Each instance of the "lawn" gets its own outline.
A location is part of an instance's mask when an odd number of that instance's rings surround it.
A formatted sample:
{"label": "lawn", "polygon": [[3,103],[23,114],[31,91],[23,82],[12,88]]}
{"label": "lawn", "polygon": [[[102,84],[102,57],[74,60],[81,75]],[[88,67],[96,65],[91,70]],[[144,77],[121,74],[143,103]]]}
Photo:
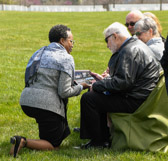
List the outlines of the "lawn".
{"label": "lawn", "polygon": [[[103,31],[107,26],[116,21],[123,23],[125,23],[125,17],[128,12],[114,12],[72,13],[51,13],[29,12],[10,12],[0,11],[0,18],[0,160],[4,161],[11,160],[15,160],[9,154],[10,145],[9,140],[12,135],[21,135],[30,138],[38,139],[38,128],[35,120],[28,117],[23,113],[19,105],[19,101],[20,95],[24,87],[24,73],[27,62],[32,54],[41,47],[49,44],[48,37],[48,32],[53,25],[60,24],[64,24],[71,28],[75,42],[74,48],[72,54],[74,58],[76,69],[88,69],[94,72],[102,73],[106,69],[108,61],[111,55],[110,51],[108,50],[104,41]],[[121,161],[137,161],[141,160],[146,161],[153,161],[168,160],[168,154],[158,152],[158,153],[134,151],[128,150],[124,151],[100,150],[79,150],[73,149],[73,147],[87,141],[80,140],[79,133],[73,132],[73,127],[80,127],[80,96],[69,98],[68,111],[68,120],[71,131],[71,135],[64,140],[59,151],[35,151],[27,149],[22,149],[16,160],[48,161],[55,160],[61,161],[82,160],[89,161],[93,160],[104,161],[108,160]],[[165,38],[168,31],[168,11],[156,11],[154,12],[158,17],[164,30],[162,34]]]}

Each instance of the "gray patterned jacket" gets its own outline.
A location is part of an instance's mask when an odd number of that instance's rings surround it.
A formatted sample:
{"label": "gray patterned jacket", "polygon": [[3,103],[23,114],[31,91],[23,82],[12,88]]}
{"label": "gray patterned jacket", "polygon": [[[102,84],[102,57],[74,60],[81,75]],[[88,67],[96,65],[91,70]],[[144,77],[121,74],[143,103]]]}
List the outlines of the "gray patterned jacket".
{"label": "gray patterned jacket", "polygon": [[[47,62],[47,58],[48,59],[50,63],[52,60],[55,61],[54,56],[56,54],[56,60],[60,56],[56,53],[50,54],[53,56],[49,57],[45,55],[48,55],[48,51],[43,54],[43,55],[41,64],[38,70],[36,75],[29,80],[29,87],[26,87],[23,91],[21,95],[20,101],[20,105],[24,105],[26,106],[38,108],[51,111],[65,117],[64,106],[63,99],[66,98],[79,95],[81,91],[81,86],[79,85],[74,86],[73,83],[74,80],[73,75],[73,67],[68,69],[70,71],[68,71],[70,74],[71,71],[72,75],[71,77],[66,71],[62,70],[55,69],[50,66],[44,66],[44,62]],[[67,56],[69,59],[69,57],[73,60],[72,56],[68,54]],[[63,56],[61,52],[61,57]]]}

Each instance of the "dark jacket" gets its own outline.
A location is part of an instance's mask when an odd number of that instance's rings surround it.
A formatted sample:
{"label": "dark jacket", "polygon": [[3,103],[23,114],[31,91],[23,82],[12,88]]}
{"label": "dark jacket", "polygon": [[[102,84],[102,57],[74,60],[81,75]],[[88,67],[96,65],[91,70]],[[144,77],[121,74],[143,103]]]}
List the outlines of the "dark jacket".
{"label": "dark jacket", "polygon": [[163,53],[162,59],[161,60],[161,64],[164,70],[164,74],[165,74],[167,78],[168,74],[168,35],[167,38],[165,42],[165,49]]}
{"label": "dark jacket", "polygon": [[163,55],[161,59],[161,64],[164,70],[165,80],[166,80],[166,84],[167,94],[168,92],[168,35],[167,38],[165,42],[165,51],[164,49]]}
{"label": "dark jacket", "polygon": [[155,87],[159,79],[159,71],[161,70],[161,66],[159,62],[155,59],[153,53],[148,47],[148,46],[141,41],[136,38],[137,37],[132,37],[124,44],[120,47],[119,51],[113,54],[110,59],[108,64],[110,71],[110,77],[108,77],[100,81],[95,82],[93,85],[93,90],[101,93],[107,91],[111,93],[120,93],[124,95],[133,97],[137,99],[146,99],[151,92]]}

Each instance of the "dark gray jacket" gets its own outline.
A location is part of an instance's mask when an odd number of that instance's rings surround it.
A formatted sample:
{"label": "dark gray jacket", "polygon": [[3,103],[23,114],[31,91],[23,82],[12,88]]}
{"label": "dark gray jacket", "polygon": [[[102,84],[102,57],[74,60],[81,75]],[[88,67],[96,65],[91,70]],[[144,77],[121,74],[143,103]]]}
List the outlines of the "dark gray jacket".
{"label": "dark gray jacket", "polygon": [[111,93],[121,93],[127,96],[129,96],[133,97],[137,99],[146,99],[151,92],[155,87],[159,79],[159,71],[161,70],[161,66],[159,62],[154,58],[154,55],[147,45],[142,42],[135,37],[132,37],[124,44],[120,47],[119,51],[113,54],[110,59],[108,64],[110,71],[110,76],[100,81],[95,82],[93,85],[93,90],[101,93],[107,91]]}

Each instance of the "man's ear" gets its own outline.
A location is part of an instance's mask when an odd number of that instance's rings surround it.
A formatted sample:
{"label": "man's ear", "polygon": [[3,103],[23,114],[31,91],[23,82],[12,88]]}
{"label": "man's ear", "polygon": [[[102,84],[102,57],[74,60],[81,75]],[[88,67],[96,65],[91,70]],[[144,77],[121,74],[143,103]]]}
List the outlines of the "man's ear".
{"label": "man's ear", "polygon": [[118,38],[117,37],[117,34],[115,32],[113,35],[114,39]]}

